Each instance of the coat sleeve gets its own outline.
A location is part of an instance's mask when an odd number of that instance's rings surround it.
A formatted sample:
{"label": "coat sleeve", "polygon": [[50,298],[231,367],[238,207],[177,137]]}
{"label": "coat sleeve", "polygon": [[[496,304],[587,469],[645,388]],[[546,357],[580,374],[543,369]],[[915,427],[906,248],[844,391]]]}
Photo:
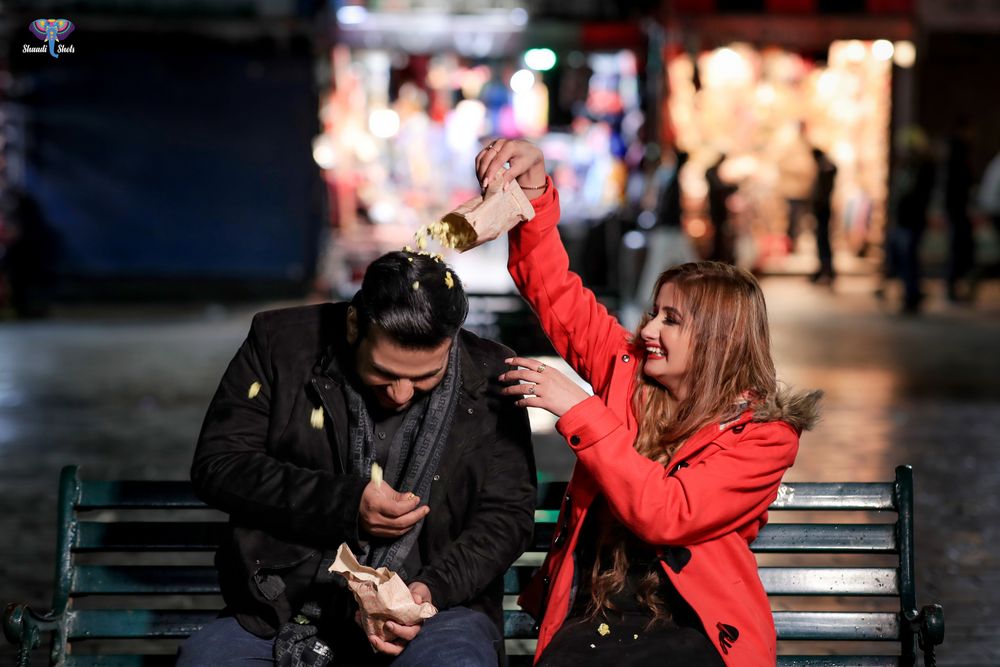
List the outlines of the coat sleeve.
{"label": "coat sleeve", "polygon": [[751,423],[740,436],[732,436],[726,445],[712,444],[715,452],[690,466],[669,474],[664,466],[641,455],[634,448],[633,437],[616,415],[594,396],[565,413],[557,424],[558,430],[568,439],[580,462],[599,485],[614,515],[639,538],[650,544],[687,545],[714,539],[738,529],[765,512],[776,497],[783,474],[793,464],[798,445],[798,434],[785,422]]}
{"label": "coat sleeve", "polygon": [[610,381],[615,354],[629,334],[597,299],[592,291],[584,287],[579,276],[569,270],[569,259],[556,228],[560,213],[558,195],[551,181],[547,178],[548,190],[532,202],[536,212],[535,218],[514,228],[509,234],[509,250],[508,269],[523,298],[528,302],[536,314],[542,327],[555,349],[598,394],[602,394]]}
{"label": "coat sleeve", "polygon": [[431,591],[433,602],[440,610],[462,604],[481,594],[493,580],[501,576],[528,546],[533,533],[536,498],[536,474],[527,411],[498,396],[495,407],[499,412],[497,420],[498,428],[496,439],[490,451],[485,480],[470,519],[457,538],[422,568],[413,579],[426,584]]}
{"label": "coat sleeve", "polygon": [[267,448],[271,399],[278,381],[269,360],[269,344],[265,319],[256,315],[247,338],[230,364],[210,405],[200,434],[191,470],[195,493],[208,504],[228,513],[242,524],[265,530],[292,541],[324,547],[333,547],[345,541],[357,545],[358,535],[357,518],[361,495],[368,481],[360,477],[304,468],[275,457]]}

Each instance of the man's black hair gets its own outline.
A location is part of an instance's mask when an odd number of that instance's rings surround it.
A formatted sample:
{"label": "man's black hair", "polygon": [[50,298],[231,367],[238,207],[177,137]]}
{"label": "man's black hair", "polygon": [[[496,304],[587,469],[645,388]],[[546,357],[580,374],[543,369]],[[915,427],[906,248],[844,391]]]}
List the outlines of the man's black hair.
{"label": "man's black hair", "polygon": [[367,269],[360,290],[351,301],[357,312],[359,339],[366,336],[370,326],[374,325],[400,345],[413,348],[433,348],[456,335],[466,318],[468,311],[468,300],[460,280],[454,270],[445,263],[423,254],[395,250],[377,258]]}

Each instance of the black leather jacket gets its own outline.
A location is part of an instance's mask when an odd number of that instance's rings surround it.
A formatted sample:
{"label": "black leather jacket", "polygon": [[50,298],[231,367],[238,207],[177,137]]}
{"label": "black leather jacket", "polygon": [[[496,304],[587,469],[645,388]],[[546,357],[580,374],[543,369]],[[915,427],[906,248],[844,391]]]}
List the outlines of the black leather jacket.
{"label": "black leather jacket", "polygon": [[[230,514],[230,532],[215,557],[227,606],[247,630],[269,638],[315,590],[310,588],[322,552],[358,542],[358,507],[367,479],[347,473],[347,415],[342,390],[325,371],[333,354],[348,354],[345,329],[347,303],[272,310],[255,315],[249,335],[229,366],[209,407],[192,465],[192,479],[199,498]],[[503,573],[530,543],[535,502],[535,467],[526,412],[501,395],[498,377],[511,350],[463,330],[460,335],[463,381],[453,425],[429,498],[430,511],[418,540],[422,569],[410,580],[425,582],[438,609],[462,605],[487,613],[500,627]],[[352,612],[346,595],[338,596],[341,617],[347,620]],[[310,415],[319,407],[325,412],[323,428],[314,428]]]}

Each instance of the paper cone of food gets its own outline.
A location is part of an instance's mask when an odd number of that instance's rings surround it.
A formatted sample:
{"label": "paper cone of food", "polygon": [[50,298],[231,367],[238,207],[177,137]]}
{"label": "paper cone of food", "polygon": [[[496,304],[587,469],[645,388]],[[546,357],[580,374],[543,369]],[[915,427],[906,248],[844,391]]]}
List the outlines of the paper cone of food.
{"label": "paper cone of food", "polygon": [[468,200],[443,217],[441,221],[422,228],[417,233],[417,243],[421,250],[425,247],[424,235],[437,239],[443,246],[463,252],[497,238],[521,222],[532,219],[535,215],[534,208],[515,180],[504,189],[503,171],[497,173],[488,185],[483,195]]}
{"label": "paper cone of food", "polygon": [[416,604],[407,586],[397,574],[383,567],[376,569],[360,564],[346,543],[339,547],[335,561],[329,568],[329,572],[339,574],[344,577],[360,608],[363,628],[366,634],[385,639],[384,625],[389,620],[405,625],[413,625],[436,614],[438,610],[429,602]]}

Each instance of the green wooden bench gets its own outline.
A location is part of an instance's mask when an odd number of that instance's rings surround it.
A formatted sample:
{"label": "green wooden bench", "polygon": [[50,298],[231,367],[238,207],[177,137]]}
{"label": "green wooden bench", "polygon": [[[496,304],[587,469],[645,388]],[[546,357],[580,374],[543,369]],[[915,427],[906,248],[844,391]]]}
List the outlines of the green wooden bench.
{"label": "green wooden bench", "polygon": [[[223,530],[225,516],[205,507],[194,495],[187,481],[82,481],[75,466],[64,468],[60,481],[56,585],[51,611],[39,612],[24,604],[9,604],[4,615],[4,633],[18,648],[18,664],[26,666],[46,631],[52,634],[48,658],[51,665],[129,667],[172,664],[176,643],[214,617],[221,603],[211,556]],[[771,522],[752,546],[760,562],[760,575],[771,597],[779,641],[779,667],[913,666],[922,647],[926,665],[933,665],[933,647],[943,641],[943,612],[936,604],[917,609],[914,576],[912,470],[901,465],[893,483],[787,483],[772,506]],[[513,601],[550,542],[565,483],[540,484],[534,546],[509,571],[505,579],[505,632],[511,667],[529,665],[534,648],[535,622]]]}

